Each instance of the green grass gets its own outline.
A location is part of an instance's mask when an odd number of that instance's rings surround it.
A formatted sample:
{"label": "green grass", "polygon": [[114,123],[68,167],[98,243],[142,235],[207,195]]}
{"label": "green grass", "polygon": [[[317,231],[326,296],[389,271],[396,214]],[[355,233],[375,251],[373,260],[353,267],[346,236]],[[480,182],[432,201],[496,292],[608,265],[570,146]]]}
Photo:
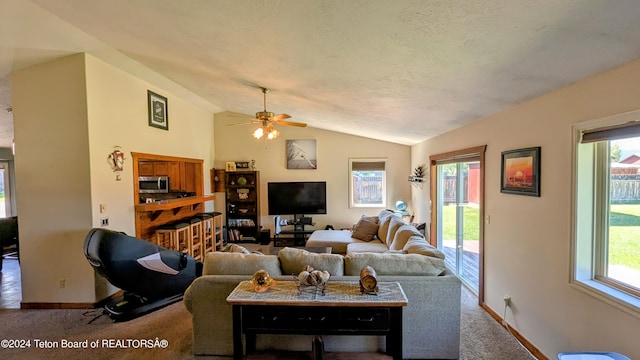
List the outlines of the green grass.
{"label": "green grass", "polygon": [[[463,208],[464,224],[464,229],[463,240],[479,240],[479,209],[474,207],[466,206]],[[443,207],[443,239],[451,240],[456,239],[456,205],[448,205]]]}
{"label": "green grass", "polygon": [[609,245],[609,265],[621,265],[636,270],[640,270],[640,204],[617,204],[611,205],[610,214]]}
{"label": "green grass", "polygon": [[[640,270],[640,204],[621,204],[611,206],[610,215],[609,250],[609,265],[621,265],[636,270]],[[464,240],[479,240],[479,209],[467,206],[464,209]],[[443,239],[451,240],[456,238],[456,206],[452,205],[443,206]]]}

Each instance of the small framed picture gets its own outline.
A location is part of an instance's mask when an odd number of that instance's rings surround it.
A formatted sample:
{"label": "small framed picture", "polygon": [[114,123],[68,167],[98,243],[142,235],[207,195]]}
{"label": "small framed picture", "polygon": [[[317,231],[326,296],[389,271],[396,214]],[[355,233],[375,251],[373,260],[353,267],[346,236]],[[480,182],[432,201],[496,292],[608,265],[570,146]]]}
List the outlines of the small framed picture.
{"label": "small framed picture", "polygon": [[228,171],[236,171],[236,163],[234,162],[226,162],[225,165],[225,170]]}
{"label": "small framed picture", "polygon": [[167,98],[148,90],[148,102],[149,126],[159,128],[164,130],[168,130],[168,103]]}
{"label": "small framed picture", "polygon": [[533,196],[540,197],[540,170],[541,162],[540,157],[541,147],[528,148],[512,150],[502,152],[501,192],[504,193]]}
{"label": "small framed picture", "polygon": [[236,166],[236,169],[249,169],[249,162],[235,162]]}

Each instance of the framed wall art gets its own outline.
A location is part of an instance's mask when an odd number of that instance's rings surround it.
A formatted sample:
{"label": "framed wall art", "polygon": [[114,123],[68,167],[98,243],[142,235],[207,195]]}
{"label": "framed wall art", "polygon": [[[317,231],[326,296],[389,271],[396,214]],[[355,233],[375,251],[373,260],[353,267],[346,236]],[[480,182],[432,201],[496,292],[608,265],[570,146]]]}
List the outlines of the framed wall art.
{"label": "framed wall art", "polygon": [[168,130],[168,103],[167,98],[148,90],[148,106],[149,126],[159,128],[164,130]]}
{"label": "framed wall art", "polygon": [[306,139],[304,140],[286,140],[286,147],[287,157],[286,162],[287,169],[317,169],[317,158],[316,139]]}
{"label": "framed wall art", "polygon": [[541,147],[527,148],[512,150],[502,152],[501,159],[502,166],[501,179],[501,192],[506,193],[540,197],[540,181]]}

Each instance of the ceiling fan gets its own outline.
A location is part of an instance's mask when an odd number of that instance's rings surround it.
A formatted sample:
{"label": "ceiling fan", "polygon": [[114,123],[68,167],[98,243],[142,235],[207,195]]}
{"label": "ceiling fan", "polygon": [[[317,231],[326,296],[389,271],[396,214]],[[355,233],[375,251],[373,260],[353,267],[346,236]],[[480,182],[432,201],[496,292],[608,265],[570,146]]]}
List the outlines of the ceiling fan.
{"label": "ceiling fan", "polygon": [[279,132],[274,125],[279,125],[303,127],[308,125],[304,123],[287,121],[284,120],[292,117],[285,113],[276,115],[272,112],[267,111],[266,102],[266,95],[269,91],[267,88],[261,87],[263,93],[264,103],[264,110],[262,111],[256,112],[255,119],[248,123],[230,124],[228,125],[242,125],[258,123],[261,126],[253,132],[253,136],[258,139],[260,139],[265,136],[267,140],[275,139],[279,134]]}

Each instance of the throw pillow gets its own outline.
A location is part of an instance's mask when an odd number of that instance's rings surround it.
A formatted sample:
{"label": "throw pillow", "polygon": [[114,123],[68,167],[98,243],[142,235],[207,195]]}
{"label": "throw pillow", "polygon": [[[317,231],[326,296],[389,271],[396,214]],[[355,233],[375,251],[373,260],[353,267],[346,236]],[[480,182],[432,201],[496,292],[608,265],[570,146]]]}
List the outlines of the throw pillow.
{"label": "throw pillow", "polygon": [[224,252],[234,252],[246,254],[250,254],[251,252],[246,248],[242,246],[235,244],[229,244],[224,250]]}
{"label": "throw pillow", "polygon": [[357,239],[365,241],[372,241],[377,234],[379,226],[376,222],[369,220],[370,218],[363,216],[354,227],[351,237]]}
{"label": "throw pillow", "polygon": [[397,229],[389,247],[390,250],[402,250],[408,241],[410,237],[415,236],[422,236],[418,229],[412,226],[407,224],[403,224]]}

